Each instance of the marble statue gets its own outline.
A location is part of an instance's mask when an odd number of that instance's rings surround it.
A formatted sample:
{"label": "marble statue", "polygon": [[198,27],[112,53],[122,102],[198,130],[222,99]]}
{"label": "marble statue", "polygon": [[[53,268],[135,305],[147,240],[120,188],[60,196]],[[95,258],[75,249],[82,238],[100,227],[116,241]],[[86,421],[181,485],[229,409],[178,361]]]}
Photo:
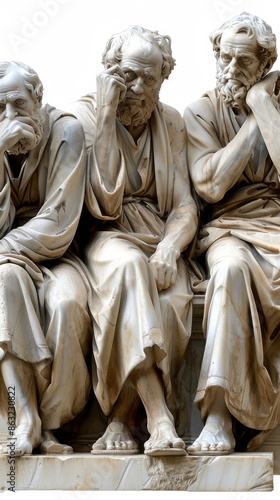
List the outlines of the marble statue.
{"label": "marble statue", "polygon": [[198,260],[207,266],[207,283],[203,324],[206,344],[195,401],[200,410],[204,426],[200,435],[188,449],[189,454],[216,455],[255,449],[269,432],[280,423],[279,391],[280,387],[280,300],[280,200],[280,151],[278,141],[278,132],[280,125],[279,105],[280,71],[270,71],[277,58],[276,39],[270,26],[255,15],[243,12],[224,24],[210,35],[217,64],[216,88],[207,92],[199,99],[186,107],[184,117],[188,137],[187,148],[190,176],[204,208],[203,223],[198,237],[196,255]]}
{"label": "marble statue", "polygon": [[[49,105],[42,105],[43,87],[37,73],[31,68],[20,62],[1,62],[0,67],[0,236],[0,374],[0,411],[15,442],[15,455],[29,454],[40,445],[42,453],[72,453],[72,448],[57,441],[54,430],[75,417],[86,404],[91,386],[91,379],[85,354],[90,351],[92,326],[87,307],[87,290],[70,249],[78,224],[83,205],[85,180],[86,154],[83,129],[76,118]],[[15,415],[8,414],[8,403],[13,398]]]}
{"label": "marble statue", "polygon": [[163,81],[168,78],[176,63],[172,55],[170,38],[137,26],[132,27],[110,38],[103,55],[104,70],[97,76],[97,91],[82,97],[71,108],[84,126],[88,156],[88,178],[86,184],[86,205],[94,223],[84,253],[84,262],[89,271],[92,291],[89,302],[94,324],[93,359],[93,389],[102,410],[109,420],[105,433],[92,445],[92,453],[138,453],[138,442],[133,436],[135,421],[135,408],[141,400],[147,416],[147,428],[150,436],[143,446],[146,455],[185,455],[185,442],[177,435],[174,419],[174,412],[177,404],[175,386],[176,376],[190,336],[192,313],[191,303],[192,295],[187,266],[181,255],[188,247],[197,229],[197,206],[191,194],[186,162],[186,146],[184,122],[178,111],[160,102],[159,93]]}

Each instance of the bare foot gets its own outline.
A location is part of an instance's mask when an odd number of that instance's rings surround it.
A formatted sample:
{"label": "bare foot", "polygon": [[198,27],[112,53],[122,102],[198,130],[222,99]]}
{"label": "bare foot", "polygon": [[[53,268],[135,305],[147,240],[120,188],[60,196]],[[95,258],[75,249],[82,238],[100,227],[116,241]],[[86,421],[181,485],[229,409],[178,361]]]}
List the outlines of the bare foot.
{"label": "bare foot", "polygon": [[41,443],[40,448],[42,454],[69,454],[73,453],[73,449],[71,446],[64,444],[61,443],[57,440],[52,431],[50,431],[44,430],[46,431],[42,431],[42,439]]}
{"label": "bare foot", "polygon": [[183,440],[179,438],[172,423],[170,422],[164,422],[155,426],[148,441],[144,445],[145,450],[145,454],[150,455],[185,455],[185,444]]}
{"label": "bare foot", "polygon": [[137,444],[134,440],[127,426],[123,423],[117,420],[113,420],[108,426],[105,432],[101,438],[100,438],[93,444],[91,453],[97,454],[100,453],[121,453],[138,453],[138,448]]}
{"label": "bare foot", "polygon": [[[40,435],[40,424],[36,425],[36,421],[34,420],[32,425],[24,424],[19,425],[15,430],[13,438],[9,439],[8,443],[0,447],[0,454],[11,454],[12,450],[15,454],[15,456],[29,455],[32,454],[33,449],[37,447],[40,441],[39,437]],[[38,419],[39,423],[41,421]]]}
{"label": "bare foot", "polygon": [[6,455],[10,455],[12,451],[16,456],[28,455],[31,455],[33,450],[33,446],[32,441],[29,435],[29,433],[23,433],[18,436],[13,438],[14,439],[9,439],[8,443],[0,446],[0,454]]}
{"label": "bare foot", "polygon": [[233,434],[231,429],[231,425],[223,423],[221,425],[218,421],[214,422],[206,422],[206,424],[199,436],[192,445],[187,448],[187,452],[191,454],[210,455],[217,455],[228,454],[233,452],[235,446],[235,442]]}
{"label": "bare foot", "polygon": [[39,445],[41,433],[41,421],[38,416],[33,416],[29,423],[25,423],[18,425],[15,431],[15,439],[16,441],[15,452],[17,456],[26,455],[32,454],[33,449]]}

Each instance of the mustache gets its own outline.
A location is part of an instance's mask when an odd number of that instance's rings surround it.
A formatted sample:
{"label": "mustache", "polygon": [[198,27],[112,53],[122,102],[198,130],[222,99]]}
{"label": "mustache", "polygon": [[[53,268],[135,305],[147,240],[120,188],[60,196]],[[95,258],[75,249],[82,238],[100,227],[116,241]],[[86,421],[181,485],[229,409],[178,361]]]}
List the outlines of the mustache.
{"label": "mustache", "polygon": [[120,120],[125,127],[131,125],[136,126],[140,124],[147,123],[154,109],[158,102],[158,95],[151,97],[147,97],[147,96],[140,98],[136,95],[132,93],[126,95],[125,100],[120,103],[117,111],[117,115]]}
{"label": "mustache", "polygon": [[228,75],[221,70],[217,72],[216,78],[219,85],[229,85],[233,87],[241,87],[239,86],[245,87],[248,91],[251,86],[251,84],[246,77],[240,76],[237,77],[227,76]]}

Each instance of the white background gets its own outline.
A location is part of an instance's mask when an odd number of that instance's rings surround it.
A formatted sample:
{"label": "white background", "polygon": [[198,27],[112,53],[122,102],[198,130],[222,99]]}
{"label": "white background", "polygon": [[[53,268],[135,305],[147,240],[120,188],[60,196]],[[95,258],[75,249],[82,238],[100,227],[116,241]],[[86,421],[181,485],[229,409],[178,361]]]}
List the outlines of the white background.
{"label": "white background", "polygon": [[258,15],[269,22],[280,41],[280,0],[124,0],[1,0],[0,60],[20,60],[32,66],[38,73],[45,87],[44,101],[61,108],[86,93],[95,90],[95,75],[102,70],[101,57],[107,40],[112,34],[124,30],[132,24],[138,24],[150,29],[171,36],[173,53],[177,63],[168,80],[164,82],[161,92],[161,100],[175,107],[182,113],[187,104],[197,98],[205,91],[215,86],[215,62],[209,37],[210,32],[217,28],[227,19],[243,11],[247,11]]}
{"label": "white background", "polygon": [[[177,64],[168,81],[164,82],[161,92],[161,100],[175,107],[182,113],[186,105],[197,98],[205,91],[215,87],[215,62],[209,37],[210,32],[220,26],[225,20],[243,11],[247,11],[258,15],[270,23],[280,41],[280,0],[123,0],[0,0],[1,14],[0,47],[0,60],[20,60],[32,66],[38,73],[45,87],[44,101],[61,108],[88,92],[95,90],[95,75],[102,70],[101,56],[107,40],[112,34],[124,30],[132,24],[138,24],[171,36],[173,51]],[[29,492],[24,493],[16,492],[16,498],[69,500],[73,499],[86,500],[105,498],[102,492]],[[266,500],[279,498],[280,492],[279,475],[273,493],[250,493],[242,492],[226,494],[227,500],[245,500],[249,499]],[[174,497],[174,492],[147,492],[139,493],[120,492],[113,495],[121,498],[135,496],[143,498],[151,496],[162,499]],[[225,499],[225,493],[197,493],[177,492],[174,498],[187,498]],[[12,493],[4,492],[3,497],[11,498]],[[280,69],[280,56],[279,63],[274,69]]]}

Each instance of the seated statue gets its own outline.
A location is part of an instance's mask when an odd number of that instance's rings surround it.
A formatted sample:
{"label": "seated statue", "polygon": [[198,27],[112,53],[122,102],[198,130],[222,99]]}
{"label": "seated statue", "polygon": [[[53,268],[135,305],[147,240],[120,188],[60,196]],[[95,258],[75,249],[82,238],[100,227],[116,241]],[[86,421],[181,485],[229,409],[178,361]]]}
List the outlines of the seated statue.
{"label": "seated statue", "polygon": [[[1,62],[0,67],[0,242],[0,394],[0,412],[5,421],[11,422],[11,413],[7,414],[10,395],[14,395],[14,432],[9,428],[15,441],[15,455],[31,454],[34,449],[41,446],[41,453],[72,453],[72,448],[58,442],[53,431],[79,414],[86,404],[91,386],[91,381],[86,355],[90,351],[92,326],[87,307],[87,289],[69,248],[75,235],[83,205],[85,180],[86,154],[83,129],[76,118],[47,104],[42,106],[43,87],[37,73],[31,68],[20,62]],[[8,452],[4,446],[2,452]]]}
{"label": "seated statue", "polygon": [[108,418],[108,425],[104,434],[92,446],[92,453],[138,453],[138,444],[133,435],[135,423],[135,406],[142,401],[147,417],[147,427],[150,437],[144,444],[144,452],[148,455],[185,455],[185,443],[176,433],[174,415],[178,399],[176,392],[176,377],[190,337],[192,316],[191,301],[192,297],[187,266],[181,254],[187,249],[197,230],[197,206],[191,194],[186,161],[186,141],[183,119],[176,109],[159,102],[159,91],[164,80],[168,78],[174,67],[170,38],[137,26],[132,27],[110,38],[103,55],[104,70],[97,77],[97,92],[86,95],[70,108],[83,124],[88,152],[88,178],[86,184],[86,204],[94,226],[84,250],[84,261],[89,272],[91,283],[90,308],[93,319],[94,340],[93,389],[102,410]]}
{"label": "seated statue", "polygon": [[195,401],[200,410],[204,426],[201,433],[187,451],[192,454],[219,455],[239,451],[252,450],[259,446],[267,434],[280,423],[280,300],[280,148],[278,138],[280,123],[278,95],[280,84],[280,71],[269,72],[277,58],[276,39],[270,26],[257,16],[244,12],[225,23],[210,36],[217,62],[217,86],[185,108],[184,116],[188,139],[187,146],[190,174],[196,190],[204,204],[204,220],[198,239],[196,256],[200,260],[205,259],[208,274],[203,325],[206,338],[206,344]]}

